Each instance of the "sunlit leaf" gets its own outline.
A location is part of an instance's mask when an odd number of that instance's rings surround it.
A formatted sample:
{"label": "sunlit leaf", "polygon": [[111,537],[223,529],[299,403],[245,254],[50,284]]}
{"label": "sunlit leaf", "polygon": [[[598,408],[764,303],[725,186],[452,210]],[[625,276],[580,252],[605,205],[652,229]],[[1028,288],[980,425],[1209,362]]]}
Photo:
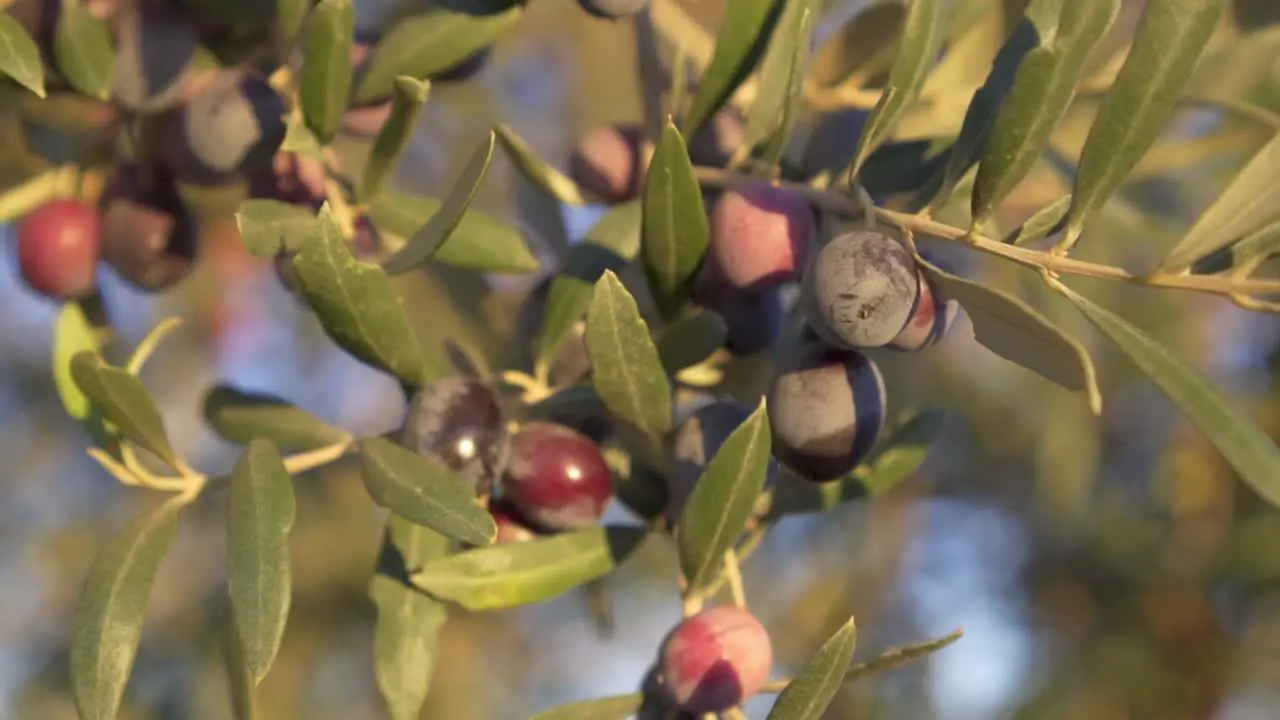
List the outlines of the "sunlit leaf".
{"label": "sunlit leaf", "polygon": [[44,71],[38,46],[22,25],[7,12],[0,12],[0,73],[5,74],[43,99],[46,95]]}
{"label": "sunlit leaf", "polygon": [[[541,264],[530,250],[521,234],[509,225],[474,209],[467,209],[448,238],[432,255],[432,260],[449,266],[502,274],[521,274],[536,271]],[[370,215],[380,229],[408,239],[426,224],[443,207],[440,200],[386,190],[375,199],[370,209]]]}
{"label": "sunlit leaf", "polygon": [[717,451],[696,483],[678,522],[676,537],[682,572],[690,588],[700,588],[712,579],[716,570],[721,567],[724,555],[742,532],[764,486],[770,462],[771,434],[765,401],[761,399],[760,403],[748,418],[733,431]]}
{"label": "sunlit leaf", "polygon": [[845,675],[851,664],[857,638],[857,629],[854,618],[850,619],[845,625],[823,644],[801,673],[790,682],[774,703],[767,720],[820,720],[842,685]]}
{"label": "sunlit leaf", "polygon": [[780,161],[794,128],[799,111],[814,29],[817,25],[819,6],[818,0],[798,0],[786,4],[782,17],[759,67],[759,81],[751,112],[747,119],[745,145],[749,148],[765,143],[760,159],[769,166],[774,166]]}
{"label": "sunlit leaf", "polygon": [[93,351],[82,351],[72,357],[70,366],[71,378],[92,404],[126,438],[171,464],[177,460],[165,430],[162,417],[151,395],[139,379],[120,368],[109,365]]}
{"label": "sunlit leaf", "polygon": [[670,430],[673,422],[671,387],[646,323],[640,315],[635,300],[612,271],[606,271],[595,286],[587,315],[585,341],[593,372],[593,384],[599,397],[612,414],[654,437],[661,437]]}
{"label": "sunlit leaf", "polygon": [[1197,260],[1227,246],[1237,239],[1280,217],[1280,134],[1278,134],[1253,156],[1240,172],[1235,176],[1209,208],[1205,210],[1164,260],[1157,272],[1174,273],[1184,270]]}
{"label": "sunlit leaf", "polygon": [[757,61],[766,49],[769,38],[785,4],[782,0],[736,0],[727,4],[718,32],[713,56],[698,82],[698,87],[682,126],[684,134],[691,137],[719,110],[751,73]]}
{"label": "sunlit leaf", "polygon": [[139,643],[146,606],[156,572],[174,537],[183,504],[171,499],[128,525],[106,543],[94,560],[73,612],[71,631],[71,691],[79,717],[85,720],[112,720],[116,717]]}
{"label": "sunlit leaf", "polygon": [[470,544],[481,545],[492,543],[496,536],[496,527],[491,516],[479,502],[472,486],[434,459],[411,451],[383,438],[373,437],[359,440],[359,451],[365,487],[377,504],[414,523],[428,527],[450,538]]}
{"label": "sunlit leaf", "polygon": [[645,178],[642,194],[641,252],[652,295],[666,313],[673,313],[685,298],[705,255],[709,241],[709,225],[700,187],[694,175],[684,138],[670,121],[664,129]]}
{"label": "sunlit leaf", "polygon": [[595,528],[541,538],[521,543],[497,545],[470,550],[428,562],[412,576],[414,584],[436,597],[453,602],[473,611],[496,610],[543,602],[609,573],[627,557],[648,534],[644,528],[615,526]]}
{"label": "sunlit leaf", "polygon": [[53,347],[53,375],[56,389],[67,413],[77,420],[85,421],[90,417],[91,411],[90,401],[73,379],[71,365],[73,358],[83,352],[96,353],[100,350],[95,331],[78,304],[66,303],[61,308],[55,321]]}
{"label": "sunlit leaf", "polygon": [[266,259],[273,259],[283,252],[294,253],[309,239],[320,231],[320,223],[313,214],[300,206],[269,199],[250,199],[240,204],[235,216],[236,223],[245,247],[255,256]]}
{"label": "sunlit leaf", "polygon": [[285,449],[294,450],[308,450],[335,444],[343,441],[349,436],[345,431],[330,424],[301,408],[273,395],[247,391],[225,385],[210,388],[203,401],[203,413],[206,420],[223,439],[240,444],[249,444],[253,439],[264,438]]}
{"label": "sunlit leaf", "polygon": [[1086,392],[1093,413],[1101,412],[1101,398],[1092,361],[1086,350],[1079,342],[1067,335],[1023,300],[992,287],[947,273],[918,257],[920,267],[942,296],[959,303],[971,319],[977,341],[999,356],[1030,370],[1070,390]]}
{"label": "sunlit leaf", "polygon": [[1056,34],[1049,42],[1030,51],[1023,60],[993,126],[978,169],[971,202],[972,224],[976,228],[986,221],[994,209],[1023,178],[1042,153],[1059,121],[1068,108],[1091,51],[1111,26],[1119,11],[1119,0],[1072,0],[1063,4]]}
{"label": "sunlit leaf", "polygon": [[1245,482],[1272,505],[1280,506],[1280,447],[1241,410],[1231,406],[1221,392],[1185,361],[1124,319],[1067,289],[1064,294],[1075,303],[1088,319],[1158,387],[1214,445]]}
{"label": "sunlit leaf", "polygon": [[228,588],[246,664],[255,682],[262,682],[275,658],[283,636],[291,601],[291,579],[288,540],[296,515],[292,481],[278,449],[267,439],[255,439],[249,443],[232,472],[227,512]]}
{"label": "sunlit leaf", "polygon": [[852,666],[845,675],[845,680],[850,681],[858,678],[881,673],[900,668],[910,663],[947,647],[963,637],[963,631],[957,630],[950,634],[934,640],[921,643],[892,648],[869,660]]}
{"label": "sunlit leaf", "polygon": [[354,43],[355,13],[353,0],[320,0],[306,19],[303,43],[303,59],[299,82],[299,100],[307,126],[321,144],[327,144],[336,134],[348,104],[353,74],[350,57]]}
{"label": "sunlit leaf", "polygon": [[575,182],[539,157],[528,144],[505,124],[499,124],[495,129],[498,140],[504,151],[524,177],[556,200],[569,205],[584,205],[588,202]]}
{"label": "sunlit leaf", "polygon": [[503,0],[489,3],[491,12],[470,12],[441,5],[395,23],[376,45],[354,98],[355,103],[366,103],[390,96],[396,76],[423,78],[453,68],[476,52],[490,45],[501,35],[516,24],[522,15],[524,4]]}
{"label": "sunlit leaf", "polygon": [[643,704],[644,697],[640,692],[626,695],[614,696],[581,701],[559,706],[542,711],[532,716],[529,720],[617,720],[630,717],[636,713]]}
{"label": "sunlit leaf", "polygon": [[461,222],[484,178],[492,158],[495,142],[495,134],[491,130],[475,152],[439,208],[422,227],[411,236],[405,246],[384,262],[383,267],[386,272],[394,274],[405,272],[423,263],[448,241]]}
{"label": "sunlit leaf", "polygon": [[63,3],[59,13],[55,30],[54,54],[60,72],[72,86],[82,94],[102,100],[108,100],[113,79],[115,55],[112,47],[110,29],[106,22],[95,16],[84,3]]}
{"label": "sunlit leaf", "polygon": [[1209,39],[1217,26],[1227,0],[1164,0],[1146,4],[1127,57],[1095,119],[1079,159],[1066,239],[1072,242],[1078,237],[1088,217],[1111,196],[1155,141],[1169,120],[1175,105]]}
{"label": "sunlit leaf", "polygon": [[391,112],[376,137],[364,170],[361,193],[365,203],[378,195],[390,177],[416,128],[421,110],[427,99],[430,86],[428,82],[405,76],[396,77],[393,87]]}
{"label": "sunlit leaf", "polygon": [[292,262],[309,305],[315,311],[327,333],[344,349],[362,361],[391,372],[409,384],[419,384],[449,374],[448,365],[437,348],[425,350],[415,334],[407,314],[388,277],[379,267],[355,260],[332,219],[323,215],[320,219],[320,231],[301,247]]}
{"label": "sunlit leaf", "polygon": [[857,152],[848,172],[849,177],[856,177],[869,155],[890,137],[897,123],[915,104],[939,53],[944,36],[946,3],[941,0],[908,0],[908,6],[896,56],[880,99],[867,121],[860,138]]}
{"label": "sunlit leaf", "polygon": [[705,360],[724,345],[727,335],[727,326],[724,319],[718,314],[709,310],[699,309],[675,321],[663,329],[656,339],[656,343],[663,366],[668,372],[673,374],[682,369],[699,363]]}

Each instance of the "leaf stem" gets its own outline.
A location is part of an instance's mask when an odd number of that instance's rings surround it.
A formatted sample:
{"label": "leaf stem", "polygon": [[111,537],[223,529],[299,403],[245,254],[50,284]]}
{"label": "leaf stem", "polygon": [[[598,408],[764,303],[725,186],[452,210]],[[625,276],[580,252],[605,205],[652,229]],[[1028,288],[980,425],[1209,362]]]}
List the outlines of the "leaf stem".
{"label": "leaf stem", "polygon": [[182,317],[169,317],[157,324],[135,349],[128,362],[126,369],[129,374],[137,376],[146,362],[158,347],[165,337],[182,325],[183,321]]}
{"label": "leaf stem", "polygon": [[725,552],[723,573],[727,580],[734,606],[741,609],[746,609],[747,605],[741,572],[738,559],[734,550],[731,548]]}
{"label": "leaf stem", "polygon": [[[873,211],[877,217],[916,233],[947,241],[960,242],[976,250],[1000,257],[1034,269],[1046,270],[1053,273],[1117,281],[1149,287],[1168,288],[1224,296],[1248,296],[1280,294],[1280,280],[1238,278],[1210,275],[1189,275],[1158,273],[1146,276],[1135,275],[1121,268],[1081,260],[1044,251],[1009,245],[988,237],[920,216],[876,207]],[[833,191],[817,190],[800,183],[780,182],[779,186],[787,188],[804,196],[814,205],[824,209],[856,216],[862,208],[857,198]],[[695,167],[695,174],[700,183],[718,188],[752,182],[755,178],[728,172],[717,168]],[[1261,305],[1262,310],[1272,309]]]}

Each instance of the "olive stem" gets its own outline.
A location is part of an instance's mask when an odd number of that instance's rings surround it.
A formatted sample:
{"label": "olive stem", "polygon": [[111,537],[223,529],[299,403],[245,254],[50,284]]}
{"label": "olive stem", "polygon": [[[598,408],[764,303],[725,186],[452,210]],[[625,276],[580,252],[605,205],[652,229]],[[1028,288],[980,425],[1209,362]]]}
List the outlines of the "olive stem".
{"label": "olive stem", "polygon": [[129,374],[137,376],[147,361],[166,337],[183,324],[183,318],[174,316],[167,318],[156,325],[135,349],[127,363],[126,370]]}
{"label": "olive stem", "polygon": [[746,609],[747,605],[741,572],[738,559],[734,550],[731,548],[725,552],[724,561],[724,575],[727,579],[734,606],[741,609]]}
{"label": "olive stem", "polygon": [[[982,235],[916,215],[876,207],[873,212],[880,218],[917,233],[943,240],[959,242],[980,251],[1006,259],[1031,268],[1046,270],[1053,273],[1118,281],[1150,287],[1169,288],[1225,296],[1241,295],[1280,294],[1280,280],[1254,279],[1239,279],[1217,276],[1182,275],[1158,273],[1147,276],[1135,275],[1121,268],[1090,262],[1037,250],[1010,245]],[[780,182],[779,185],[804,196],[814,205],[832,211],[855,214],[861,209],[858,199],[837,192],[816,190],[800,183]],[[754,181],[751,177],[734,174],[717,168],[695,167],[695,175],[700,183],[717,187],[732,186]]]}

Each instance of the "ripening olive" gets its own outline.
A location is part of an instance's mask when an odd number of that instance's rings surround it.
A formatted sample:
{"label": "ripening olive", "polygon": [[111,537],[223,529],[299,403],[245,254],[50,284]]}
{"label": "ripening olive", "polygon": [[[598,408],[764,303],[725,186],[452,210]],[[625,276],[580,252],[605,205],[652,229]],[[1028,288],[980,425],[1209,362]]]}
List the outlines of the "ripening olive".
{"label": "ripening olive", "polygon": [[720,167],[727,165],[732,156],[745,141],[746,129],[744,122],[735,111],[726,109],[718,112],[714,115],[688,139],[688,153],[692,163],[699,166]]}
{"label": "ripening olive", "polygon": [[432,382],[419,389],[410,401],[402,431],[402,445],[416,452],[433,457],[455,472],[480,494],[487,494],[506,464],[510,443],[504,415],[495,392],[480,382],[464,377],[449,377]]}
{"label": "ripening olive", "polygon": [[684,711],[694,713],[718,713],[740,705],[760,691],[768,680],[772,666],[772,645],[767,631],[749,611],[731,606],[714,606],[687,618],[674,628],[663,641],[659,654],[661,682],[669,698]]}
{"label": "ripening olive", "polygon": [[96,288],[96,268],[99,258],[101,238],[101,224],[97,209],[74,199],[60,199],[47,202],[25,216],[18,225],[17,250],[19,270],[24,281],[35,292],[56,300],[71,300],[88,296]]}
{"label": "ripening olive", "polygon": [[829,344],[846,349],[882,347],[893,341],[905,327],[916,304],[919,289],[916,263],[906,248],[889,236],[870,230],[855,230],[833,238],[816,253],[806,269],[802,284],[801,300],[809,326]]}
{"label": "ripening olive", "polygon": [[531,522],[521,515],[517,509],[506,499],[502,498],[490,501],[489,512],[494,521],[497,528],[496,543],[501,544],[511,544],[525,542],[537,538],[541,533]]}
{"label": "ripening olive", "polygon": [[773,435],[772,450],[776,459],[799,476],[818,483],[842,478],[865,458],[876,442],[883,428],[885,412],[885,386],[880,371],[873,361],[856,351],[842,350],[816,343],[801,346],[781,363],[769,389],[767,406]]}
{"label": "ripening olive", "polygon": [[327,172],[323,161],[317,158],[279,150],[274,156],[269,167],[261,168],[250,176],[250,196],[256,198],[271,199],[290,204],[305,205],[317,211],[326,199]]}
{"label": "ripening olive", "polygon": [[912,311],[910,318],[899,334],[887,347],[891,349],[911,351],[929,347],[940,342],[954,323],[960,309],[957,301],[944,299],[927,280],[923,273],[919,273],[918,278],[919,289],[916,304]]}
{"label": "ripening olive", "polygon": [[584,190],[606,203],[613,204],[625,202],[636,196],[642,181],[648,144],[640,127],[632,125],[604,126],[590,131],[581,138],[570,159],[570,176]]}
{"label": "ripening olive", "polygon": [[614,495],[612,473],[599,448],[590,438],[566,426],[548,422],[530,422],[521,427],[512,439],[510,452],[503,477],[504,497],[526,517],[538,525],[556,531],[572,531],[585,529],[599,523]]}
{"label": "ripening olive", "polygon": [[710,217],[710,242],[707,256],[717,275],[732,288],[751,290],[775,286],[794,278],[804,267],[814,233],[814,214],[809,202],[798,193],[761,182],[732,188],[723,192],[713,205]]}
{"label": "ripening olive", "polygon": [[138,167],[130,165],[119,168],[109,181],[99,201],[103,227],[103,259],[125,280],[142,290],[156,292],[170,288],[187,276],[194,267],[198,246],[198,229],[196,220],[186,209],[179,195],[175,181],[168,173],[153,168],[144,178]]}
{"label": "ripening olive", "polygon": [[167,148],[166,156],[181,180],[197,185],[220,184],[235,180],[269,166],[285,136],[287,106],[284,98],[262,78],[235,73],[222,74],[184,105],[169,112],[155,123],[161,128]]}
{"label": "ripening olive", "polygon": [[648,6],[650,0],[578,0],[580,7],[592,16],[603,19],[615,20],[637,14]]}

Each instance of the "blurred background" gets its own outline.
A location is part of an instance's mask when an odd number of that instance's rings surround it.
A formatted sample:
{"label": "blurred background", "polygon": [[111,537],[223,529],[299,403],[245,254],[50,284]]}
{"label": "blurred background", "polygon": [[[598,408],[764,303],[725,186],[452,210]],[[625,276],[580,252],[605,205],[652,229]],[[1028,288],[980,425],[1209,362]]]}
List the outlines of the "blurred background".
{"label": "blurred background", "polygon": [[[963,325],[936,351],[881,358],[894,405],[948,409],[948,428],[919,472],[882,497],[851,502],[826,515],[790,517],[780,523],[745,567],[747,598],[775,639],[775,677],[790,676],[850,614],[859,622],[859,658],[964,628],[962,641],[908,668],[845,685],[829,718],[1128,720],[1280,720],[1280,513],[1261,502],[1152,386],[1024,271],[961,253],[948,254],[966,272],[1020,293],[1086,341],[1098,362],[1106,403],[1102,418],[1090,417],[1083,399],[987,353]],[[23,288],[10,251],[0,264],[0,719],[57,720],[76,717],[67,690],[67,618],[88,564],[105,536],[155,498],[117,484],[83,453],[89,441],[58,404],[49,368],[53,306]],[[126,349],[166,316],[187,320],[144,370],[177,445],[202,471],[226,472],[236,456],[200,419],[200,396],[217,380],[278,394],[356,433],[381,433],[398,426],[404,409],[397,384],[335,350],[312,317],[279,286],[272,268],[243,252],[229,216],[207,214],[200,269],[173,294],[146,297],[103,272],[104,298]],[[603,633],[584,591],[535,607],[484,615],[455,612],[446,626],[424,719],[521,719],[556,703],[635,691],[663,635],[680,618],[672,543],[652,541],[604,586],[616,622]],[[395,184],[408,192],[441,196],[489,125],[506,121],[546,159],[563,169],[578,136],[596,125],[642,119],[634,27],[589,18],[570,0],[537,0],[472,81],[436,85]],[[261,689],[267,719],[383,718],[371,665],[373,607],[365,595],[385,517],[368,498],[350,462],[298,478],[298,520],[293,534],[294,600],[281,654]],[[199,502],[159,572],[122,718],[230,718],[219,637],[224,595],[224,493],[214,492]],[[1177,115],[1164,145],[1218,142],[1213,152],[1186,150],[1127,187],[1081,242],[1081,257],[1125,266],[1166,250],[1270,132],[1205,110]],[[1280,436],[1280,321],[1209,299],[1082,281],[1075,285],[1125,315],[1201,367],[1274,436]],[[537,278],[493,279],[459,271],[431,269],[396,279],[419,325],[470,342],[496,367],[516,361],[508,337],[522,296]],[[1192,88],[1280,109],[1280,3],[1236,1]],[[558,236],[581,237],[599,211],[565,212],[525,183],[499,154],[476,205],[521,227],[550,260]],[[989,67],[988,62],[955,72],[925,95],[933,110],[898,140],[946,135]],[[1067,188],[1061,170],[1048,161],[1025,183],[998,222],[1009,229]],[[832,0],[818,34],[820,63],[871,53],[837,30],[871,0]],[[5,183],[24,177],[40,162],[27,154],[15,103],[0,102]],[[1074,158],[1097,103],[1086,97],[1076,104],[1054,141],[1063,157]],[[361,26],[374,30],[419,2],[392,8],[386,0],[358,0]],[[820,124],[837,140],[857,141],[849,118],[816,114],[805,119],[797,143]],[[714,31],[727,0],[698,0],[682,6]],[[768,368],[746,367],[729,391],[756,398]],[[350,141],[340,151],[355,168],[368,147]],[[770,697],[746,707],[752,719],[766,715]]]}

